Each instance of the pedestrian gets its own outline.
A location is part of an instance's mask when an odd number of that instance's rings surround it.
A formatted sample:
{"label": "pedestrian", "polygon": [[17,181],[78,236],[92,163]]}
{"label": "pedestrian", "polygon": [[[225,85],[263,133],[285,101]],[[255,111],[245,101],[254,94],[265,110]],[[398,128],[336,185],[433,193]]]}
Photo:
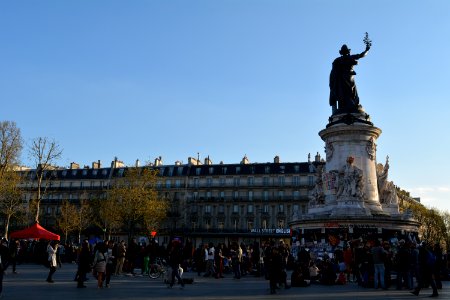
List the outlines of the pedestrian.
{"label": "pedestrian", "polygon": [[115,274],[116,275],[122,274],[123,270],[123,266],[125,261],[126,250],[127,251],[124,240],[123,239],[117,247],[117,261],[116,265]]}
{"label": "pedestrian", "polygon": [[182,290],[184,287],[184,283],[181,277],[179,271],[181,262],[183,261],[183,253],[182,249],[181,242],[177,240],[173,240],[172,243],[171,249],[169,252],[169,262],[171,269],[171,279],[170,283],[168,287],[172,288],[175,282],[176,277],[178,281],[181,285]]}
{"label": "pedestrian", "polygon": [[206,273],[204,274],[204,278],[205,277],[213,276],[215,273],[214,262],[215,254],[215,250],[214,246],[212,242],[211,241],[208,245],[207,254],[206,269]]}
{"label": "pedestrian", "polygon": [[375,244],[370,251],[371,253],[374,266],[374,285],[375,289],[379,289],[379,281],[381,286],[382,289],[386,289],[385,280],[385,264],[384,264],[387,254],[387,253],[381,245],[381,243],[379,240],[375,240]]}
{"label": "pedestrian", "polygon": [[59,244],[59,241],[50,241],[47,246],[48,262],[50,270],[47,278],[46,281],[50,283],[53,283],[53,275],[56,271],[57,261],[56,254],[57,248]]}
{"label": "pedestrian", "polygon": [[19,240],[13,240],[11,241],[10,242],[10,259],[9,263],[12,264],[12,272],[13,274],[17,274],[16,267],[19,253],[20,249],[20,244]]}
{"label": "pedestrian", "polygon": [[105,244],[101,242],[97,244],[97,250],[94,255],[94,262],[93,260],[94,269],[97,274],[97,287],[99,288],[103,288],[103,278],[106,270],[107,250]]}
{"label": "pedestrian", "polygon": [[9,261],[9,251],[7,243],[7,239],[3,238],[0,245],[0,299],[2,296],[3,284],[3,280],[4,272],[6,269],[8,265]]}
{"label": "pedestrian", "polygon": [[429,248],[426,242],[422,242],[418,249],[419,250],[418,257],[418,270],[416,275],[417,277],[417,285],[413,292],[410,292],[418,297],[420,291],[424,286],[425,282],[430,283],[433,291],[432,295],[429,297],[438,297],[438,293],[436,283],[433,277],[433,272],[436,262],[436,258]]}
{"label": "pedestrian", "polygon": [[113,254],[113,250],[115,245],[113,240],[109,240],[111,241],[108,241],[106,261],[107,263],[106,262],[105,278],[106,288],[110,288],[110,284],[111,276],[115,269],[115,257]]}
{"label": "pedestrian", "polygon": [[77,274],[76,278],[78,283],[76,288],[85,288],[87,287],[83,284],[86,278],[86,274],[91,271],[91,258],[89,244],[88,240],[84,240],[81,246],[81,249],[78,258],[78,267]]}

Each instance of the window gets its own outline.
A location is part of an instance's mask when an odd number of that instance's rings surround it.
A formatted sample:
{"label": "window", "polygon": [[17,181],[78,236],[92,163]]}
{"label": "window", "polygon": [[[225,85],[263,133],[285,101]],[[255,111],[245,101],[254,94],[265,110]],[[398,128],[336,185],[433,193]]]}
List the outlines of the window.
{"label": "window", "polygon": [[314,177],[312,176],[308,176],[308,185],[310,186],[314,186]]}
{"label": "window", "polygon": [[264,205],[263,208],[263,212],[265,213],[269,213],[269,205]]}
{"label": "window", "polygon": [[279,192],[278,190],[278,200],[283,200],[284,198],[284,191],[280,190]]}
{"label": "window", "polygon": [[234,180],[234,186],[239,186],[240,184],[240,178],[239,177],[235,177]]}
{"label": "window", "polygon": [[178,167],[177,170],[177,174],[178,176],[182,176],[183,172],[183,167]]}
{"label": "window", "polygon": [[225,178],[220,178],[219,183],[220,186],[222,187],[226,186],[226,182]]}
{"label": "window", "polygon": [[263,229],[267,229],[267,221],[268,220],[264,219],[262,221],[262,227]]}
{"label": "window", "polygon": [[236,174],[240,174],[241,170],[241,167],[236,167]]}
{"label": "window", "polygon": [[175,186],[176,188],[180,188],[181,186],[181,180],[177,179],[175,182]]}
{"label": "window", "polygon": [[268,174],[270,173],[270,166],[266,166],[265,169],[265,173]]}
{"label": "window", "polygon": [[94,176],[97,176],[98,171],[95,169],[92,171],[92,175]]}
{"label": "window", "polygon": [[293,196],[294,200],[299,200],[300,198],[300,192],[297,190],[293,192]]}
{"label": "window", "polygon": [[227,167],[223,167],[222,170],[222,174],[225,175],[227,174]]}
{"label": "window", "polygon": [[198,200],[198,192],[193,192],[193,198],[194,200]]}
{"label": "window", "polygon": [[220,197],[223,201],[225,198],[225,192],[224,191],[220,191]]}
{"label": "window", "polygon": [[80,181],[80,188],[82,189],[84,186],[84,182],[82,181]]}
{"label": "window", "polygon": [[157,181],[156,186],[157,189],[161,189],[162,187],[162,182],[161,181]]}
{"label": "window", "polygon": [[209,213],[210,214],[212,212],[211,205],[206,205],[205,208],[205,213]]}
{"label": "window", "polygon": [[159,170],[159,175],[162,176],[164,175],[165,168],[163,167],[162,166]]}
{"label": "window", "polygon": [[268,186],[269,184],[269,177],[263,177],[263,184],[264,186]]}
{"label": "window", "polygon": [[88,175],[87,174],[87,169],[83,169],[82,174],[84,176]]}
{"label": "window", "polygon": [[233,198],[234,200],[238,200],[239,198],[239,191],[234,191],[233,194]]}
{"label": "window", "polygon": [[171,180],[166,180],[166,183],[165,184],[167,189],[170,189],[171,187]]}
{"label": "window", "polygon": [[196,168],[196,174],[198,177],[201,173],[201,168]]}
{"label": "window", "polygon": [[299,212],[299,205],[298,204],[294,204],[293,207],[293,212]]}
{"label": "window", "polygon": [[207,178],[207,186],[210,187],[212,186],[212,182],[213,182],[212,178]]}
{"label": "window", "polygon": [[210,200],[212,196],[211,191],[207,191],[206,194],[207,201],[208,200]]}
{"label": "window", "polygon": [[191,208],[192,213],[197,213],[198,212],[198,208],[197,205],[193,205]]}
{"label": "window", "polygon": [[278,221],[278,228],[284,228],[285,227],[284,224],[285,224],[284,220],[280,219]]}
{"label": "window", "polygon": [[299,176],[293,176],[292,180],[292,184],[295,186],[299,186],[300,184]]}
{"label": "window", "polygon": [[194,188],[198,188],[199,186],[199,178],[194,178]]}
{"label": "window", "polygon": [[76,170],[72,170],[71,174],[72,172],[72,176],[76,176],[77,174],[77,170],[75,169]]}
{"label": "window", "polygon": [[284,204],[279,204],[278,207],[278,211],[279,213],[283,213],[284,211]]}
{"label": "window", "polygon": [[247,180],[247,185],[249,186],[253,186],[254,184],[254,177],[248,177]]}
{"label": "window", "polygon": [[214,174],[214,167],[210,167],[209,169],[209,173],[210,175]]}
{"label": "window", "polygon": [[254,209],[253,204],[252,206],[251,204],[247,206],[247,213],[253,213]]}
{"label": "window", "polygon": [[169,170],[168,176],[173,176],[174,167],[170,167]]}
{"label": "window", "polygon": [[248,191],[248,199],[249,201],[253,201],[253,191]]}
{"label": "window", "polygon": [[224,222],[223,221],[219,221],[218,224],[218,228],[222,230],[224,229]]}
{"label": "window", "polygon": [[278,185],[280,186],[284,186],[285,182],[285,177],[283,176],[279,176],[278,179]]}
{"label": "window", "polygon": [[252,230],[253,228],[253,221],[248,221],[247,224],[247,228],[248,230]]}
{"label": "window", "polygon": [[299,165],[295,165],[294,167],[294,171],[295,173],[299,173],[300,171],[300,166]]}
{"label": "window", "polygon": [[264,201],[268,201],[269,199],[269,191],[265,190],[264,192],[263,190],[263,199]]}
{"label": "window", "polygon": [[219,213],[224,213],[224,205],[219,205],[218,210]]}
{"label": "window", "polygon": [[239,206],[237,205],[233,205],[233,213],[239,213]]}

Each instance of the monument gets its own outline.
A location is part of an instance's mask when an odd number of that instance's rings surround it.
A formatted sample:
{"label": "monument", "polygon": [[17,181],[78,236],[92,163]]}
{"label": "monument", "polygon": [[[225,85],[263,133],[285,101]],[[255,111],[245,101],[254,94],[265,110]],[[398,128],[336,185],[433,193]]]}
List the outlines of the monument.
{"label": "monument", "polygon": [[372,44],[367,33],[364,39],[366,47],[363,53],[352,55],[347,45],[343,45],[339,52],[341,56],[335,59],[333,63],[329,81],[330,93],[329,103],[332,108],[332,113],[325,128],[318,133],[325,144],[326,162],[324,166],[317,171],[315,186],[310,196],[310,200],[307,214],[296,216],[291,224],[293,231],[304,235],[308,230],[326,235],[327,231],[338,232],[352,235],[372,231],[377,235],[404,234],[415,234],[418,230],[418,225],[409,215],[400,213],[398,201],[394,184],[388,180],[389,160],[388,156],[384,165],[377,163],[377,140],[382,130],[374,126],[369,116],[364,110],[360,102],[354,78],[356,74],[353,68],[359,60],[368,54]]}

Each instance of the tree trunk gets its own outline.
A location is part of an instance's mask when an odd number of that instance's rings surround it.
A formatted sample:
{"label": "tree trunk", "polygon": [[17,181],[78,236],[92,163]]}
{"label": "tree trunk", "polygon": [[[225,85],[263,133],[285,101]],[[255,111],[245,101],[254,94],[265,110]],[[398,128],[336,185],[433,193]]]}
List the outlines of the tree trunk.
{"label": "tree trunk", "polygon": [[5,231],[4,229],[5,234],[5,238],[8,239],[9,231],[9,227],[11,215],[9,213],[6,218]]}

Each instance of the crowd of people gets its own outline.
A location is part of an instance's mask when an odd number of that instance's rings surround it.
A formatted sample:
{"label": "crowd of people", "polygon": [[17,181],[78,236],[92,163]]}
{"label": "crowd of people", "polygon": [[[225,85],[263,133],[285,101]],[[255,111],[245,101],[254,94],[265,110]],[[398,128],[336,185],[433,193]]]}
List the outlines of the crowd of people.
{"label": "crowd of people", "polygon": [[[211,277],[218,279],[228,276],[238,280],[245,276],[262,276],[269,281],[270,293],[275,294],[280,289],[287,289],[291,287],[306,287],[312,284],[321,284],[326,285],[354,283],[366,288],[387,289],[391,287],[408,290],[418,296],[422,288],[430,285],[433,291],[431,296],[437,297],[442,286],[442,276],[448,276],[448,261],[439,244],[431,245],[424,242],[419,244],[410,240],[399,240],[394,243],[376,239],[372,241],[355,240],[339,246],[322,250],[320,254],[299,244],[295,252],[284,240],[268,241],[261,245],[256,241],[249,244],[233,242],[231,244],[219,243],[215,245],[210,242],[194,247],[192,241],[175,238],[167,245],[159,245],[156,240],[150,240],[149,244],[139,243],[134,239],[128,244],[124,241],[117,242],[113,240],[91,244],[86,239],[77,248],[70,244],[60,244],[57,240],[52,242],[17,240],[9,242],[3,239],[0,247],[0,280],[4,270],[11,265],[12,272],[16,273],[17,264],[24,262],[42,263],[50,269],[46,282],[53,283],[55,271],[62,266],[62,262],[79,264],[74,278],[78,288],[85,288],[84,282],[87,278],[87,274],[92,272],[96,279],[98,288],[110,287],[111,277],[125,274],[138,275],[148,275],[151,267],[157,260],[168,262],[166,283],[170,289],[177,281],[183,289],[186,281],[181,278],[181,273],[189,271],[196,272],[198,276]],[[290,272],[290,285],[288,278]]]}

